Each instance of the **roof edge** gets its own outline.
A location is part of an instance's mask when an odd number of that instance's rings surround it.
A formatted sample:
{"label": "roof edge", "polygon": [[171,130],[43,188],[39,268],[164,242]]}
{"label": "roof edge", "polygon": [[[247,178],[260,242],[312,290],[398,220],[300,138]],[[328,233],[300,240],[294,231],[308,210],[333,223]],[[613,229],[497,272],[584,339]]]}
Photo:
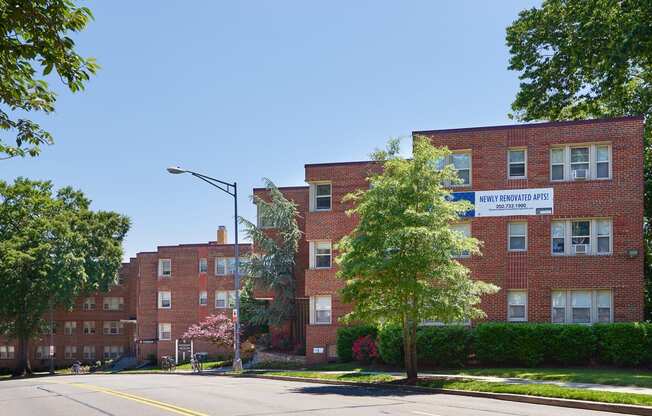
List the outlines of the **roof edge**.
{"label": "roof edge", "polygon": [[645,116],[641,115],[636,115],[634,116],[610,117],[602,118],[575,120],[553,121],[530,123],[476,127],[474,127],[427,130],[418,130],[412,131],[412,135],[438,133],[449,133],[471,131],[496,130],[522,129],[525,128],[540,128],[547,127],[576,125],[605,123],[610,122],[618,122],[636,120],[638,119],[643,120]]}
{"label": "roof edge", "polygon": [[313,167],[336,166],[341,165],[348,165],[369,164],[375,164],[379,162],[372,160],[367,160],[365,161],[360,161],[338,162],[332,162],[318,163],[306,164],[305,163],[304,168]]}
{"label": "roof edge", "polygon": [[[277,189],[282,190],[296,190],[307,189],[310,187],[306,186],[285,186],[281,187],[277,187]],[[265,187],[254,187],[253,189],[254,193],[256,191],[266,191],[269,189]]]}

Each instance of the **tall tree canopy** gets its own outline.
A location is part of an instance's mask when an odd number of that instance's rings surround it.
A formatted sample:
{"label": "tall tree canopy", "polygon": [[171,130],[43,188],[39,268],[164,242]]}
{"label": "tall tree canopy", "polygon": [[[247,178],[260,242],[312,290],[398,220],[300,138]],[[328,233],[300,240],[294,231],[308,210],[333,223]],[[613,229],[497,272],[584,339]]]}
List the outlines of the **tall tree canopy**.
{"label": "tall tree canopy", "polygon": [[266,187],[269,193],[269,201],[253,195],[252,200],[258,207],[260,227],[241,217],[241,221],[245,226],[246,234],[254,242],[255,252],[247,266],[247,273],[253,280],[255,287],[272,291],[274,296],[272,301],[268,305],[252,304],[249,312],[254,324],[278,325],[295,317],[295,297],[296,287],[294,275],[295,258],[301,234],[297,221],[298,212],[295,203],[285,198],[272,181],[265,179]]}
{"label": "tall tree canopy", "polygon": [[26,118],[12,116],[9,111],[18,114],[34,111],[51,112],[55,110],[56,95],[50,88],[45,78],[54,70],[58,76],[71,92],[76,92],[84,88],[85,82],[99,69],[94,59],[81,57],[74,49],[75,44],[69,36],[71,32],[78,32],[84,29],[92,17],[91,11],[85,7],[77,7],[72,0],[0,0],[0,105],[0,159],[27,155],[34,156],[38,154],[42,145],[52,144],[52,136],[38,124]]}
{"label": "tall tree canopy", "polygon": [[646,242],[647,318],[652,317],[652,231],[648,222],[652,216],[652,151],[651,146],[652,124],[652,2],[639,0],[544,0],[541,6],[522,11],[517,19],[507,29],[507,42],[511,55],[509,68],[520,72],[521,85],[511,109],[519,120],[557,120],[632,115],[644,115],[646,120],[645,141],[645,188]]}
{"label": "tall tree canopy", "polygon": [[376,152],[372,157],[384,166],[382,172],[369,178],[371,186],[368,190],[359,190],[346,196],[344,201],[353,201],[354,207],[348,212],[359,219],[356,228],[339,242],[340,255],[337,260],[340,267],[338,277],[345,281],[342,300],[353,304],[353,310],[345,319],[401,324],[403,328],[405,359],[408,380],[415,380],[417,375],[416,328],[425,319],[453,322],[482,317],[485,313],[477,307],[482,294],[495,292],[498,288],[480,281],[472,280],[468,270],[455,256],[465,252],[479,256],[479,240],[465,236],[451,228],[472,205],[466,201],[452,202],[450,191],[441,184],[458,183],[459,179],[452,165],[437,170],[438,162],[451,153],[447,149],[434,148],[426,138],[416,138],[412,160],[399,157],[398,141],[391,141],[387,151]]}
{"label": "tall tree canopy", "polygon": [[129,218],[112,212],[90,210],[90,201],[80,192],[67,187],[54,192],[51,182],[32,181],[20,178],[12,184],[0,181],[0,333],[19,340],[17,373],[22,374],[30,371],[27,351],[29,340],[40,335],[44,324],[43,315],[52,307],[71,308],[78,295],[107,289],[116,282],[122,258],[122,241],[129,228]]}

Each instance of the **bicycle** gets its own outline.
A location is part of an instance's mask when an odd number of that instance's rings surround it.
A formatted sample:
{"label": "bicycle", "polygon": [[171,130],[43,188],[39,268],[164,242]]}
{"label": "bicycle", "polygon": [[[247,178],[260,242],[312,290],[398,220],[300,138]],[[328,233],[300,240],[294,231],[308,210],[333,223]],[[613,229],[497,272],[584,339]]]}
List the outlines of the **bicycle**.
{"label": "bicycle", "polygon": [[161,368],[169,372],[172,372],[176,370],[176,363],[174,358],[169,356],[163,356],[161,359]]}

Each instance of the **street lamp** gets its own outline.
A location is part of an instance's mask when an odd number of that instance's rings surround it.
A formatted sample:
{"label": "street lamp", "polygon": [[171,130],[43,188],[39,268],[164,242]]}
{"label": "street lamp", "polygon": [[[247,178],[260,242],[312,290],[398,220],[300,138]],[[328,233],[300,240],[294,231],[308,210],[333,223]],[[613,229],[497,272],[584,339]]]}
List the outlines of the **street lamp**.
{"label": "street lamp", "polygon": [[235,252],[235,269],[234,273],[235,293],[234,330],[234,354],[233,371],[242,371],[242,364],[240,356],[240,322],[239,318],[240,300],[239,252],[238,233],[238,212],[237,189],[237,182],[230,183],[195,172],[177,167],[168,167],[167,170],[170,174],[179,174],[188,173],[196,177],[230,195],[234,198]]}

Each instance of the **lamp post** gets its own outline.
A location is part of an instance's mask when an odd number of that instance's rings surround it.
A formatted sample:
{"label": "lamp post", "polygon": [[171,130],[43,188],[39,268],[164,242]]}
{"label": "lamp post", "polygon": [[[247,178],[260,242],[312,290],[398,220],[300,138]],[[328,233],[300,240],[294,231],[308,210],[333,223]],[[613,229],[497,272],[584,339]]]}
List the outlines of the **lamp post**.
{"label": "lamp post", "polygon": [[242,370],[242,364],[240,356],[240,317],[239,313],[240,307],[240,284],[239,267],[240,263],[239,256],[238,229],[238,211],[237,188],[237,182],[230,183],[198,173],[177,167],[168,167],[167,170],[170,174],[180,174],[187,173],[198,178],[216,188],[230,195],[234,198],[234,215],[235,237],[235,268],[234,273],[235,295],[234,326],[234,355],[233,370],[238,372]]}

